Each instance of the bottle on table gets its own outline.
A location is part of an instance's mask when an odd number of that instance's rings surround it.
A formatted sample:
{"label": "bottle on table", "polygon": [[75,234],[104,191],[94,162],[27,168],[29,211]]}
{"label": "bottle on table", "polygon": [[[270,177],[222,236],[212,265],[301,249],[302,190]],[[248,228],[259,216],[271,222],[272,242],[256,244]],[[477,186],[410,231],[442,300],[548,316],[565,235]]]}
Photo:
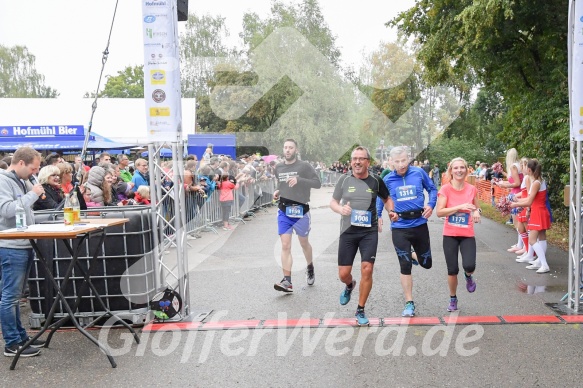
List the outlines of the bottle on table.
{"label": "bottle on table", "polygon": [[19,230],[23,230],[27,228],[26,214],[22,200],[22,196],[18,194],[17,198],[16,211],[15,215],[16,221],[16,228]]}
{"label": "bottle on table", "polygon": [[64,221],[65,225],[73,225],[74,223],[74,218],[73,207],[71,201],[71,196],[67,195],[65,199],[64,209]]}
{"label": "bottle on table", "polygon": [[77,191],[77,186],[75,186],[75,188],[71,191],[69,196],[73,214],[73,223],[79,223],[81,218],[80,213],[80,205],[77,194],[76,189]]}

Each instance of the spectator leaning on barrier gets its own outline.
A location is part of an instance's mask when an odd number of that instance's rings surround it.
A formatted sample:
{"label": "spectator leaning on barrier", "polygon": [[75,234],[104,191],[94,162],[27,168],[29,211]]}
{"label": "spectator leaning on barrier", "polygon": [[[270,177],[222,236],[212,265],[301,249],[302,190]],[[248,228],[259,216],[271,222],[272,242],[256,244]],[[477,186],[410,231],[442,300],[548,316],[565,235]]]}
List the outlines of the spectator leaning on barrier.
{"label": "spectator leaning on barrier", "polygon": [[[16,240],[0,240],[0,260],[2,271],[2,287],[0,305],[0,320],[3,338],[5,344],[4,355],[12,358],[29,339],[20,319],[20,306],[19,301],[27,275],[33,262],[33,251],[29,239],[18,239]],[[39,171],[41,160],[40,153],[29,147],[21,147],[14,153],[11,164],[7,170],[0,170],[0,230],[15,228],[16,224],[16,208],[19,201],[18,195],[24,207],[27,225],[34,225],[34,217],[32,211],[32,206],[44,192],[44,188],[39,184],[34,185],[30,191],[26,183],[31,176]],[[27,348],[21,351],[21,357],[30,357],[40,354],[39,348],[44,345],[44,341],[37,340]]]}

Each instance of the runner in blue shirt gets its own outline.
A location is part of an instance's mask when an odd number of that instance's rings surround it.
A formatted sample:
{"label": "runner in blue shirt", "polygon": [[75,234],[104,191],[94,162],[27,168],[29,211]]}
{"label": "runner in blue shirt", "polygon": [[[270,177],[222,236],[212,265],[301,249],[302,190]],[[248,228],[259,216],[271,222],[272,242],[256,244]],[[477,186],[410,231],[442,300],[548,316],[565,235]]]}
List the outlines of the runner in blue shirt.
{"label": "runner in blue shirt", "polygon": [[[412,295],[413,282],[411,273],[412,265],[420,264],[424,268],[429,269],[432,265],[429,231],[427,225],[427,220],[431,215],[437,201],[437,189],[425,171],[419,167],[409,166],[408,150],[404,147],[394,147],[390,152],[394,165],[394,170],[383,179],[389,191],[393,207],[389,213],[389,217],[391,221],[392,240],[398,257],[401,269],[401,282],[406,302],[402,317],[411,317],[415,316],[415,306]],[[382,203],[377,200],[377,216],[382,217]],[[413,246],[419,261],[413,259],[411,251]],[[429,194],[429,202],[425,204],[424,190]]]}

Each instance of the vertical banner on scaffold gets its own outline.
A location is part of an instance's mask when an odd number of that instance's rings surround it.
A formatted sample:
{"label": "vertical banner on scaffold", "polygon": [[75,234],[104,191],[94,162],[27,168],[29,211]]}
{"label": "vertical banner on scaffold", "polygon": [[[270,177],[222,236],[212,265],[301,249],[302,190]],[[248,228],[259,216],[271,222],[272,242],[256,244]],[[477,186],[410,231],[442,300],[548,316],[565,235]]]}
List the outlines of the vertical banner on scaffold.
{"label": "vertical banner on scaffold", "polygon": [[570,105],[571,109],[571,138],[577,141],[583,141],[583,0],[575,1],[574,11],[572,18],[573,25],[569,27],[573,29],[571,52],[570,61],[569,65],[571,69],[571,101]]}
{"label": "vertical banner on scaffold", "polygon": [[180,82],[179,49],[177,23],[176,0],[143,0],[142,8],[144,47],[144,96],[146,108],[147,130],[149,142],[170,142],[181,141],[182,137],[181,93]]}

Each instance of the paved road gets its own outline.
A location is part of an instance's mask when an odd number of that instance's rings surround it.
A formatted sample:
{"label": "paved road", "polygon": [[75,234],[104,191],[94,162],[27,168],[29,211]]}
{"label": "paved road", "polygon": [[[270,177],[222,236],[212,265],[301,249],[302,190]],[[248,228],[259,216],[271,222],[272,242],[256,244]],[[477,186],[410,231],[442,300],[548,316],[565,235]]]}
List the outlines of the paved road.
{"label": "paved road", "polygon": [[[576,365],[582,354],[580,326],[571,324],[389,325],[389,319],[399,316],[404,302],[399,281],[399,268],[387,230],[381,236],[375,269],[373,290],[366,307],[369,318],[386,318],[384,327],[357,328],[349,327],[183,331],[142,333],[142,345],[132,345],[122,330],[92,332],[107,339],[113,349],[118,349],[118,369],[112,369],[103,355],[77,332],[58,332],[50,349],[45,349],[40,357],[20,360],[16,371],[7,371],[10,359],[4,358],[0,367],[6,368],[2,385],[21,384],[56,386],[123,384],[160,386],[206,386],[268,387],[280,385],[327,386],[542,386],[579,386],[580,374]],[[343,287],[337,277],[336,257],[339,216],[327,208],[333,189],[323,188],[313,192],[313,221],[311,239],[315,250],[316,284],[306,287],[304,275],[305,262],[294,239],[295,267],[293,296],[273,291],[273,283],[280,280],[279,249],[274,207],[258,214],[256,218],[230,232],[206,233],[202,239],[193,241],[190,253],[193,309],[212,309],[213,313],[206,321],[353,318],[358,292],[347,306],[339,306],[338,297]],[[558,302],[566,290],[567,253],[551,247],[548,254],[551,273],[540,275],[526,269],[505,251],[516,239],[516,233],[509,227],[484,220],[476,229],[478,245],[477,292],[469,295],[462,286],[458,291],[460,316],[554,315],[545,303]],[[442,221],[434,216],[429,223],[434,255],[434,267],[430,270],[414,267],[414,297],[420,317],[449,317],[445,262],[441,248]],[[359,280],[359,269],[355,266],[354,275]]]}

